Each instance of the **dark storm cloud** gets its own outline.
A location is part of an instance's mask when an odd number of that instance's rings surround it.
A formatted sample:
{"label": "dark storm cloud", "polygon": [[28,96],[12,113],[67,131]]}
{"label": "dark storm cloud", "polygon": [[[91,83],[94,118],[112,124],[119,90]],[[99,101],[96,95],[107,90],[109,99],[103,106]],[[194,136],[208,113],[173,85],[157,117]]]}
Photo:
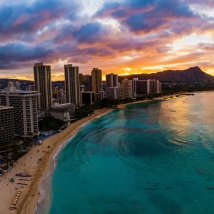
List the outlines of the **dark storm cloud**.
{"label": "dark storm cloud", "polygon": [[7,68],[7,66],[9,67],[11,61],[14,65],[14,62],[22,62],[35,60],[44,59],[51,55],[53,52],[53,50],[49,50],[44,47],[40,46],[30,47],[26,45],[19,43],[14,43],[12,44],[1,45],[0,48],[0,68]]}
{"label": "dark storm cloud", "polygon": [[[11,5],[1,6],[0,9],[0,38],[4,40],[11,39],[17,39],[21,37],[24,33],[30,34],[35,33],[38,29],[42,28],[48,24],[61,18],[74,19],[73,11],[78,9],[77,3],[70,3],[64,4],[59,0],[47,0],[45,1],[41,0],[35,2],[32,4],[20,4],[9,6]],[[63,15],[66,14],[66,17]]]}
{"label": "dark storm cloud", "polygon": [[81,28],[77,30],[72,33],[75,39],[77,39],[78,42],[83,43],[93,43],[97,41],[100,37],[103,32],[101,24],[97,22],[93,22],[82,26]]}
{"label": "dark storm cloud", "polygon": [[100,10],[97,14],[97,16],[110,16],[120,20],[122,25],[126,25],[130,30],[130,31],[138,33],[139,31],[148,32],[158,30],[160,30],[168,25],[168,27],[174,27],[170,24],[173,24],[173,20],[178,19],[178,18],[187,20],[192,18],[196,18],[196,16],[189,7],[189,6],[186,2],[179,0],[171,0],[167,1],[163,0],[149,0],[145,1],[137,0],[131,0],[120,3],[122,4],[116,3],[109,3],[105,5],[103,9]]}

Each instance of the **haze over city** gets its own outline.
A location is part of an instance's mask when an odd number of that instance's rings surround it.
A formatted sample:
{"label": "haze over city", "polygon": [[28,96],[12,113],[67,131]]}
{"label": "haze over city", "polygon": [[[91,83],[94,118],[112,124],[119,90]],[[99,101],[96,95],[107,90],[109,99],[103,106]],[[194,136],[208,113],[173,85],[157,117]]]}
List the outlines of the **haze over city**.
{"label": "haze over city", "polygon": [[191,66],[199,66],[201,69],[209,74],[214,75],[213,51],[214,43],[214,34],[213,30],[214,20],[214,2],[210,0],[201,1],[197,0],[167,0],[117,0],[113,1],[101,0],[96,1],[78,0],[71,1],[67,0],[31,0],[27,1],[23,0],[12,2],[1,0],[0,5],[0,74],[1,78],[11,78],[28,79],[33,80],[33,67],[34,63],[41,62],[52,65],[52,80],[64,80],[64,74],[63,68],[64,64],[71,63],[80,68],[80,73],[89,74],[94,66],[102,69],[104,75],[111,72],[121,74],[144,73],[156,72],[171,69],[185,69]]}

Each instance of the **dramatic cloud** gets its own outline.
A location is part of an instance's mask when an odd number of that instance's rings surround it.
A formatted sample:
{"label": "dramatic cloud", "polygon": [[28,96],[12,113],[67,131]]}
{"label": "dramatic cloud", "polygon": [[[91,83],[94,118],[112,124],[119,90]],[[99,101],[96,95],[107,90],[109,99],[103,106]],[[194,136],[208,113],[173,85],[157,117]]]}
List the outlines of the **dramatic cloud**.
{"label": "dramatic cloud", "polygon": [[1,1],[0,4],[0,78],[10,76],[32,78],[32,68],[34,63],[42,61],[47,64],[51,64],[53,73],[53,78],[62,78],[64,64],[71,63],[80,67],[80,72],[89,73],[93,67],[98,67],[102,69],[104,73],[114,72],[117,73],[135,73],[155,71],[169,68],[181,69],[198,65],[205,71],[214,75],[212,71],[214,64],[211,60],[214,56],[214,8],[214,4],[212,0],[206,0],[202,1],[196,0],[117,0],[113,1],[101,0],[95,2],[91,0],[30,0],[26,1],[22,0],[18,0],[13,2]]}

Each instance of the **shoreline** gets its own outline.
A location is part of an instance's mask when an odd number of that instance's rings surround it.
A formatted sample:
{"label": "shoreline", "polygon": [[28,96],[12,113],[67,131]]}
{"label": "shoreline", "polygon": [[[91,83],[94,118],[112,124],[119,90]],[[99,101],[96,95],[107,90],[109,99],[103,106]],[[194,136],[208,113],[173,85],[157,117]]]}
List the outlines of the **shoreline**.
{"label": "shoreline", "polygon": [[117,108],[114,109],[125,109],[128,105],[137,104],[144,103],[148,103],[154,101],[165,101],[165,99],[170,97],[171,96],[173,95],[168,95],[164,96],[151,99],[147,99],[136,101],[131,102],[117,105]]}
{"label": "shoreline", "polygon": [[[1,207],[0,214],[10,213],[25,214],[32,214],[35,212],[37,203],[41,196],[40,193],[40,185],[42,180],[48,173],[49,169],[54,168],[55,159],[63,148],[70,140],[73,136],[74,137],[81,128],[88,123],[110,112],[114,109],[100,109],[95,111],[94,113],[87,117],[70,124],[67,128],[60,132],[47,138],[43,141],[42,145],[33,146],[30,151],[20,158],[18,160],[14,167],[11,171],[6,173],[3,177],[0,177],[0,197],[0,201]],[[22,191],[15,210],[10,210],[11,205],[16,195],[19,190]],[[24,179],[27,181],[21,181],[19,180],[24,178],[14,176],[18,173],[27,173],[31,175],[32,180],[28,179]],[[10,182],[10,178],[14,178],[15,182]]]}
{"label": "shoreline", "polygon": [[117,105],[117,108],[114,109],[125,109],[128,105],[137,104],[144,103],[148,103],[154,101],[165,101],[179,97],[192,95],[193,94],[197,92],[210,92],[208,91],[197,91],[195,92],[185,92],[179,93],[168,95],[164,95],[160,97],[156,97],[151,99],[147,99],[136,101],[131,102],[127,103],[125,103]]}
{"label": "shoreline", "polygon": [[[40,193],[41,182],[46,176],[49,171],[53,173],[55,166],[55,160],[60,152],[73,137],[77,134],[80,129],[92,121],[114,110],[116,110],[111,108],[97,110],[91,115],[75,122],[62,131],[45,139],[42,144],[32,147],[30,151],[18,160],[16,166],[12,171],[7,173],[3,177],[5,178],[0,178],[0,195],[5,196],[0,198],[0,202],[1,206],[0,214],[5,214],[5,210],[8,210],[7,214],[14,213],[21,214],[25,214],[34,213],[36,209],[37,202],[41,199],[42,200]],[[22,173],[27,172],[31,175],[33,179],[26,184],[22,189],[19,185],[17,188],[17,181],[19,177],[15,177],[15,173]],[[163,101],[173,95],[169,95],[151,99],[141,100],[123,104],[119,104],[116,109],[118,109],[125,109],[128,105],[140,103],[148,103],[155,100]],[[23,190],[20,198],[17,204],[17,210],[11,210],[9,209],[18,190]],[[12,177],[16,178],[13,184],[8,180]]]}

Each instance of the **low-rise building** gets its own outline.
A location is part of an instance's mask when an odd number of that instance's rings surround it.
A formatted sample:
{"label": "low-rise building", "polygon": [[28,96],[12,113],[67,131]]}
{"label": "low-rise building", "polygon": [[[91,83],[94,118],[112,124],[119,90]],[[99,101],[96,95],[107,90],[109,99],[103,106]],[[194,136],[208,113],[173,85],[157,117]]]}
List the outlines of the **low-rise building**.
{"label": "low-rise building", "polygon": [[75,111],[75,105],[71,103],[65,103],[63,104],[55,103],[52,107],[48,112],[49,112],[49,114],[55,118],[59,119],[65,122],[69,123],[71,117],[74,115]]}

